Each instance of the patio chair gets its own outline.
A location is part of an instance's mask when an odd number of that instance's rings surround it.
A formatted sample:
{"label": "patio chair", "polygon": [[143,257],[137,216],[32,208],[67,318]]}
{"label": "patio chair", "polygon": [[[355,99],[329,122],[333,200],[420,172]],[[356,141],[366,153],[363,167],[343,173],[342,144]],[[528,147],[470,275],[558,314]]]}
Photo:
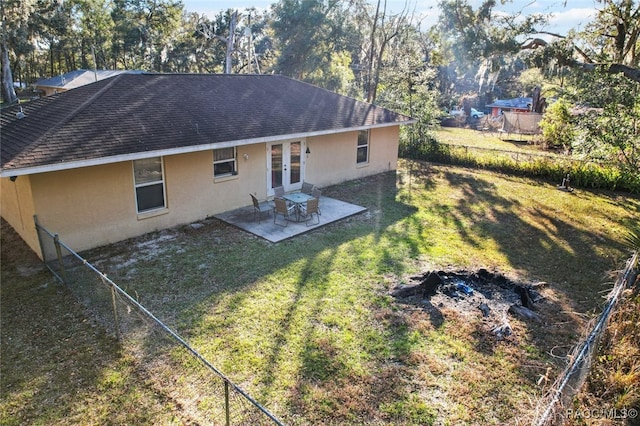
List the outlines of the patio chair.
{"label": "patio chair", "polygon": [[310,183],[303,181],[301,192],[310,195],[312,195],[312,191],[314,187],[314,185]]}
{"label": "patio chair", "polygon": [[[274,210],[274,224],[281,226],[287,226],[290,219],[292,215],[296,214],[296,206],[287,206],[286,200],[279,198],[275,198],[274,201],[275,205]],[[277,223],[277,219],[278,215],[283,215],[284,224]]]}
{"label": "patio chair", "polygon": [[[279,187],[274,187],[274,200],[277,198],[283,198],[285,194],[285,191],[283,186],[277,186]],[[293,206],[293,203],[287,201],[287,206],[289,207]],[[273,203],[272,208],[275,208],[275,204],[274,205]]]}
{"label": "patio chair", "polygon": [[318,205],[319,201],[318,198],[310,198],[305,204],[301,206],[300,215],[305,218],[305,222],[309,227],[309,221],[312,220],[314,212],[316,214],[317,222],[311,224],[319,224],[319,210]]}
{"label": "patio chair", "polygon": [[256,197],[252,194],[250,194],[250,195],[252,199],[254,210],[254,219],[255,221],[257,215],[258,218],[259,224],[261,220],[261,214],[266,212],[268,217],[271,208],[268,204],[264,203],[260,203]]}
{"label": "patio chair", "polygon": [[315,186],[314,186],[311,194],[313,197],[318,199],[318,215],[320,215],[322,214],[319,206],[319,203],[321,195],[321,190]]}
{"label": "patio chair", "polygon": [[277,198],[282,198],[285,194],[284,188],[283,186],[273,187],[274,193],[274,197]]}

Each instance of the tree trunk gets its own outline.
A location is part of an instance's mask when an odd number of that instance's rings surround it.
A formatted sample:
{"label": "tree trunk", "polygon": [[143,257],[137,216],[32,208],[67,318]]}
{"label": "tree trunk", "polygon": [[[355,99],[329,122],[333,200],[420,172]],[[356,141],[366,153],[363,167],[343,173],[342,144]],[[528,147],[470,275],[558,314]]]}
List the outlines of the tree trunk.
{"label": "tree trunk", "polygon": [[12,74],[9,60],[8,49],[6,44],[6,40],[3,38],[1,46],[2,77],[2,91],[1,89],[2,98],[6,104],[12,104],[17,102],[18,100],[14,87]]}
{"label": "tree trunk", "polygon": [[373,76],[374,65],[375,51],[375,38],[377,30],[377,27],[380,10],[380,0],[378,0],[377,3],[375,15],[372,22],[372,27],[370,37],[370,43],[369,60],[367,74],[367,80],[366,89],[367,93],[366,100],[367,102],[372,103],[375,99]]}
{"label": "tree trunk", "polygon": [[374,103],[376,99],[377,95],[377,91],[379,84],[383,58],[384,52],[388,41],[384,40],[380,47],[380,49],[376,63],[377,66],[374,68],[373,73],[372,81],[367,102]]}
{"label": "tree trunk", "polygon": [[238,14],[236,10],[231,14],[230,21],[229,35],[227,41],[225,61],[225,74],[232,74],[232,54],[234,49],[235,41],[235,33],[237,22]]}

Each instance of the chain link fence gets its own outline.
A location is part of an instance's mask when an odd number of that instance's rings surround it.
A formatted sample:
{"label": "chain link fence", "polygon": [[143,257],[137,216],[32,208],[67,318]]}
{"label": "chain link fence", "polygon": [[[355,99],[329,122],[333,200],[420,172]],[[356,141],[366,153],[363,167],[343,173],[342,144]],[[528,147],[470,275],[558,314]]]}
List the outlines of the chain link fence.
{"label": "chain link fence", "polygon": [[134,355],[146,380],[155,389],[179,406],[183,422],[187,424],[236,425],[283,425],[278,419],[235,384],[176,333],[112,281],[61,241],[58,236],[40,225],[34,217],[44,263],[58,280],[66,284],[78,299],[107,331],[117,336],[119,342],[126,351]]}
{"label": "chain link fence", "polygon": [[545,153],[539,152],[533,152],[498,149],[475,146],[444,143],[440,143],[453,152],[465,155],[472,155],[476,157],[484,155],[491,159],[501,158],[507,160],[518,162],[545,161],[562,161],[568,164],[583,164],[585,161],[550,152]]}
{"label": "chain link fence", "polygon": [[563,371],[538,405],[537,418],[534,424],[538,426],[547,426],[564,424],[570,411],[571,401],[583,385],[590,370],[591,362],[599,341],[607,327],[608,321],[611,315],[615,310],[624,290],[635,283],[638,272],[639,255],[637,251],[627,262],[625,269],[618,277],[608,297],[604,308],[602,312],[589,327],[590,331],[586,336],[573,350],[567,357],[569,362]]}

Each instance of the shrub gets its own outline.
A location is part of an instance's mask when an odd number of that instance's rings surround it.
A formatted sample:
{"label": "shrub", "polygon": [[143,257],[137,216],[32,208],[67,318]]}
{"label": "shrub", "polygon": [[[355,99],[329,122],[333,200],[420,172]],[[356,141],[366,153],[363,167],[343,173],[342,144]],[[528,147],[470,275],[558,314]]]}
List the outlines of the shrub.
{"label": "shrub", "polygon": [[553,183],[560,184],[566,175],[570,176],[571,186],[583,188],[617,190],[633,193],[640,193],[640,176],[627,170],[608,165],[551,157],[533,157],[520,153],[491,150],[476,150],[461,146],[442,144],[438,142],[433,134],[424,134],[424,139],[406,140],[400,143],[399,152],[400,157],[455,165],[493,170],[499,172],[540,179]]}
{"label": "shrub", "polygon": [[561,99],[555,102],[548,107],[540,123],[540,127],[542,131],[543,140],[548,147],[553,148],[561,148],[567,151],[570,149],[576,137],[576,127],[574,123],[569,109],[571,107],[569,103]]}

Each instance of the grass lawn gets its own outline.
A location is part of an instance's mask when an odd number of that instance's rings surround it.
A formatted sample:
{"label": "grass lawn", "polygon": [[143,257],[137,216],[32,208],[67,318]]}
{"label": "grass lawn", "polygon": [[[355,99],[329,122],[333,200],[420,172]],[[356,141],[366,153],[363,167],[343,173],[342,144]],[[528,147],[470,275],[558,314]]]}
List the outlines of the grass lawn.
{"label": "grass lawn", "polygon": [[78,304],[68,289],[59,283],[11,229],[2,219],[1,244],[0,329],[0,425],[59,425],[182,424],[180,413],[169,403],[159,398],[140,376],[134,359],[120,348],[115,339],[105,334],[104,330],[93,321],[82,306]]}
{"label": "grass lawn", "polygon": [[[571,194],[532,180],[475,170],[401,161],[399,171],[323,189],[325,195],[367,207],[367,212],[274,245],[212,219],[199,228],[179,227],[88,252],[83,255],[194,345],[205,357],[287,424],[526,424],[544,387],[536,383],[548,371],[551,379],[565,364],[564,355],[579,336],[586,321],[596,313],[609,286],[606,272],[619,267],[629,255],[619,241],[640,212],[640,199],[617,193],[577,190]],[[158,381],[90,321],[68,293],[47,274],[32,266],[38,263],[10,256],[16,241],[2,242],[2,391],[0,424],[71,424],[78,417],[91,424],[115,423],[190,424],[207,404],[180,398],[191,385],[174,378],[176,389],[159,391]],[[485,268],[525,282],[548,282],[538,309],[545,323],[528,323],[509,317],[514,334],[499,342],[491,332],[495,319],[447,307],[433,309],[399,302],[388,294],[392,288],[429,269],[472,269]],[[173,367],[155,366],[161,376],[180,375]]]}
{"label": "grass lawn", "polygon": [[466,128],[446,127],[442,127],[434,132],[440,142],[450,144],[481,148],[511,151],[519,151],[533,153],[545,153],[543,148],[540,144],[536,144],[536,136],[528,135],[519,135],[515,134],[501,135],[497,132],[484,132]]}

